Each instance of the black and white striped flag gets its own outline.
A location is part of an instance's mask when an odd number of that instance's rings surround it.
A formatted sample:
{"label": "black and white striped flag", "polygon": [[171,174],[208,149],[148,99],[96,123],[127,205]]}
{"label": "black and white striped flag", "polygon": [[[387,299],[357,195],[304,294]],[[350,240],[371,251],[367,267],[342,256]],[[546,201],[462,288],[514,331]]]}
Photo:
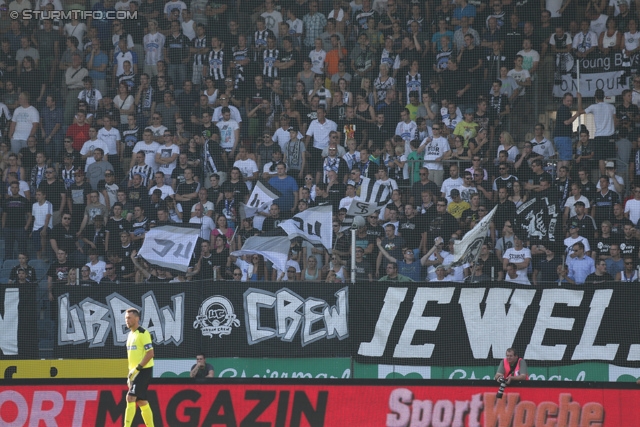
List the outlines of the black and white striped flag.
{"label": "black and white striped flag", "polygon": [[359,189],[359,196],[353,201],[341,226],[341,231],[348,230],[351,226],[355,217],[358,216],[366,217],[376,212],[378,212],[386,206],[391,198],[393,187],[389,185],[363,177],[361,185]]}

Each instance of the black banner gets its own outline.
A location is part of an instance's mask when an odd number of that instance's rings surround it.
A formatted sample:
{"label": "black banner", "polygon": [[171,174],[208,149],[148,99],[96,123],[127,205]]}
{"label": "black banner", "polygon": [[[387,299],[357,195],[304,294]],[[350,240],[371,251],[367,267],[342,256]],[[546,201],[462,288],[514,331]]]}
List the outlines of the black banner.
{"label": "black banner", "polygon": [[124,323],[124,311],[132,306],[140,309],[142,314],[141,324],[153,337],[155,358],[192,358],[199,350],[211,357],[350,357],[348,318],[349,297],[347,285],[332,285],[312,286],[302,283],[266,283],[257,288],[248,287],[245,283],[212,282],[208,283],[179,283],[147,285],[117,285],[101,287],[58,287],[55,294],[58,319],[55,358],[124,358],[126,353],[124,347],[128,331]]}
{"label": "black banner", "polygon": [[38,358],[38,329],[36,323],[38,310],[36,308],[36,285],[0,285],[0,354],[3,360],[10,359],[33,359]]}
{"label": "black banner", "polygon": [[619,283],[597,289],[591,286],[536,287],[493,283],[489,286],[458,285],[393,287],[381,286],[351,286],[350,291],[350,318],[357,320],[350,327],[352,338],[358,343],[353,355],[358,362],[372,363],[441,366],[464,365],[494,365],[504,357],[507,348],[512,347],[530,364],[547,365],[600,361],[628,367],[640,367],[640,329],[637,287]]}

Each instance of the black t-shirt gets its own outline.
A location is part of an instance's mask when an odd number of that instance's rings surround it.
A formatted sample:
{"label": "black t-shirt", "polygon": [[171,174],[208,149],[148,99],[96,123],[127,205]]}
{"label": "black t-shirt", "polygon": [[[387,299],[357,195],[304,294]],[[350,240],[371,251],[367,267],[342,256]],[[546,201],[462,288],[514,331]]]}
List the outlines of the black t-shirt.
{"label": "black t-shirt", "polygon": [[76,247],[77,238],[71,226],[68,231],[62,224],[57,224],[52,228],[50,235],[50,239],[54,239],[59,249],[64,249],[68,254],[74,251]]}
{"label": "black t-shirt", "polygon": [[640,241],[635,238],[628,239],[622,238],[620,242],[621,257],[623,258],[627,257],[631,257],[635,260],[638,256],[638,252],[640,251]]}
{"label": "black t-shirt", "polygon": [[58,211],[61,209],[62,197],[63,194],[66,195],[67,191],[65,186],[63,182],[57,179],[52,183],[48,183],[48,181],[44,180],[41,182],[38,188],[45,192],[47,201],[51,202],[53,207],[53,211]]}
{"label": "black t-shirt", "polygon": [[399,227],[399,233],[405,241],[408,248],[413,249],[419,248],[422,236],[422,235],[426,230],[426,225],[420,215],[417,215],[410,219],[406,218],[400,222]]}
{"label": "black t-shirt", "polygon": [[52,283],[55,285],[66,284],[67,280],[68,272],[73,268],[77,267],[68,261],[63,264],[56,260],[50,266],[47,273],[47,276],[52,278]]}
{"label": "black t-shirt", "polygon": [[562,262],[561,258],[557,256],[553,256],[555,257],[548,261],[545,257],[541,259],[534,265],[534,269],[539,271],[537,278],[538,283],[553,282],[558,281],[557,268]]}
{"label": "black t-shirt", "polygon": [[[611,236],[609,237],[600,237],[595,241],[592,249],[596,252],[598,256],[602,255],[603,256],[610,256],[610,248],[611,244],[616,243],[616,240]],[[593,256],[594,259],[597,259],[597,257]]]}
{"label": "black t-shirt", "polygon": [[[127,124],[120,129],[122,140],[123,145],[124,143],[124,151],[123,155],[125,158],[129,158],[133,156],[133,149],[137,142],[142,140],[142,128],[137,127],[131,130]],[[128,165],[124,165],[124,166],[128,167]]]}
{"label": "black t-shirt", "polygon": [[122,261],[119,267],[119,274],[121,277],[135,272],[135,266],[131,258],[131,254],[134,249],[136,249],[132,243],[127,247],[123,247],[121,244],[117,245],[117,252]]}
{"label": "black t-shirt", "polygon": [[111,216],[106,223],[105,230],[109,232],[109,248],[113,249],[118,247],[120,244],[120,233],[123,231],[130,232],[131,227],[131,223],[123,218],[116,220]]}
{"label": "black t-shirt", "polygon": [[6,213],[5,227],[24,227],[26,224],[26,220],[25,213],[31,213],[31,208],[32,204],[24,197],[19,195],[15,197],[8,197],[4,199],[2,204],[3,208],[3,213]]}

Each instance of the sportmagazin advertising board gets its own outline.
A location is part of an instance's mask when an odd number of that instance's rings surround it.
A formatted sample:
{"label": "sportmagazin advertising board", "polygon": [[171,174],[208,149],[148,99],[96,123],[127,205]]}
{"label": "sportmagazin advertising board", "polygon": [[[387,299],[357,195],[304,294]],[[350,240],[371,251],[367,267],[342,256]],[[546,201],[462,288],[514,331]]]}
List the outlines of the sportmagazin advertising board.
{"label": "sportmagazin advertising board", "polygon": [[[149,398],[156,427],[249,426],[371,427],[376,426],[399,427],[419,426],[434,427],[544,427],[640,427],[639,407],[640,390],[631,386],[600,388],[598,384],[579,385],[560,383],[555,387],[539,383],[508,386],[502,399],[496,399],[496,383],[488,381],[466,382],[443,381],[417,385],[406,381],[379,381],[359,382],[336,380],[319,384],[262,380],[231,383],[213,380],[210,384],[179,381],[155,380],[150,387]],[[23,385],[14,383],[0,391],[0,425],[14,427],[33,425],[76,427],[113,427],[122,425],[126,391],[124,384],[102,383],[57,382]],[[137,427],[141,421],[139,412],[133,422]]]}

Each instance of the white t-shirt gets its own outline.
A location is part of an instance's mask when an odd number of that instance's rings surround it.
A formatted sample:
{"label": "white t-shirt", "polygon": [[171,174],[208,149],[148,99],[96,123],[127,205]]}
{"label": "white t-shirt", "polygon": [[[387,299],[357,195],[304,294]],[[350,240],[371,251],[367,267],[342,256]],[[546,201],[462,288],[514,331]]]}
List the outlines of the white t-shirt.
{"label": "white t-shirt", "polygon": [[[611,191],[616,192],[615,187],[611,178],[609,178],[609,184],[608,189]],[[615,175],[615,177],[616,181],[624,187],[624,180],[621,176]],[[596,186],[597,190],[601,190],[601,186],[599,180]]]}
{"label": "white t-shirt", "polygon": [[582,242],[584,245],[585,249],[585,253],[589,252],[590,250],[590,246],[588,241],[589,240],[582,236],[578,236],[577,238],[568,237],[564,239],[564,243],[566,247],[566,252],[567,256],[569,256],[574,252],[573,249],[573,245],[578,242]]}
{"label": "white t-shirt", "polygon": [[329,145],[329,135],[331,131],[337,131],[337,124],[331,120],[325,118],[325,122],[322,125],[317,119],[311,122],[307,130],[306,135],[313,137],[313,147],[319,149],[323,149]]}
{"label": "white t-shirt", "polygon": [[85,265],[88,266],[90,270],[90,277],[91,279],[97,281],[95,282],[100,282],[106,270],[106,263],[103,261],[99,261],[94,265],[90,262],[89,262]]}
{"label": "white t-shirt", "polygon": [[158,167],[155,161],[155,155],[160,147],[159,143],[154,141],[150,144],[147,144],[143,141],[138,141],[132,150],[134,154],[142,151],[145,155],[145,163],[151,167],[154,171],[154,172],[158,170]]}
{"label": "white t-shirt", "polygon": [[175,194],[173,188],[169,185],[164,184],[162,187],[154,186],[149,190],[149,195],[151,196],[153,192],[157,189],[158,189],[162,192],[161,199],[164,200],[167,196],[171,196]]}
{"label": "white t-shirt", "polygon": [[539,142],[534,138],[530,141],[533,146],[533,152],[542,156],[547,159],[555,155],[555,151],[552,142],[547,139],[548,138],[543,138],[543,140]]}
{"label": "white t-shirt", "polygon": [[200,237],[206,241],[210,241],[212,231],[216,228],[212,218],[204,214],[202,218],[194,217],[190,218],[189,223],[194,224],[201,224]]}
{"label": "white t-shirt", "polygon": [[634,224],[638,224],[638,220],[640,219],[640,200],[631,199],[626,202],[624,212],[629,214],[629,218]]}
{"label": "white t-shirt", "polygon": [[[44,200],[46,201],[41,205],[37,202],[32,205],[32,214],[34,218],[33,230],[40,230],[44,226],[44,222],[46,218],[46,215],[53,215],[53,211],[52,204],[48,201]],[[53,222],[52,218],[50,218],[48,226],[49,229],[53,228]]]}
{"label": "white t-shirt", "polygon": [[[513,69],[508,72],[507,76],[512,77],[515,81],[519,83],[524,82],[531,77],[529,72],[525,69],[518,71],[514,69]],[[520,91],[517,96],[524,96],[526,89],[524,86],[519,86],[517,87],[521,90]]]}
{"label": "white t-shirt", "polygon": [[[175,144],[171,144],[170,146],[162,145],[159,147],[156,153],[160,154],[161,158],[170,158],[174,154],[180,155],[180,148]],[[172,162],[168,164],[164,164],[159,166],[158,170],[164,172],[165,177],[170,177],[177,164],[178,157],[176,155],[176,159]]]}
{"label": "white t-shirt", "polygon": [[327,53],[322,49],[319,52],[315,49],[309,53],[308,57],[310,58],[312,65],[311,71],[312,71],[316,74],[324,74],[324,69],[325,61]]}
{"label": "white t-shirt", "polygon": [[239,168],[242,174],[245,179],[245,182],[249,190],[252,190],[253,185],[252,181],[247,180],[247,177],[253,176],[255,172],[260,172],[255,161],[249,158],[245,160],[238,160],[234,162],[233,166]]}
{"label": "white t-shirt", "polygon": [[450,192],[452,189],[460,187],[463,183],[463,178],[459,177],[454,179],[452,178],[448,178],[444,180],[441,186],[441,193],[444,193],[449,204],[452,200],[450,196]]}
{"label": "white t-shirt", "polygon": [[581,201],[585,204],[585,208],[588,209],[590,208],[590,204],[588,199],[584,196],[582,194],[578,200],[576,200],[574,196],[572,196],[568,197],[565,203],[565,208],[569,207],[570,209],[569,214],[569,218],[570,218],[576,215],[575,208],[575,204],[577,201]]}
{"label": "white t-shirt", "polygon": [[443,137],[439,137],[427,142],[427,138],[423,141],[421,145],[426,145],[424,153],[424,166],[431,170],[443,170],[443,162],[436,162],[435,159],[443,157],[446,152],[451,150],[448,141]]}
{"label": "white t-shirt", "polygon": [[240,129],[238,124],[235,120],[231,119],[228,121],[220,121],[215,124],[220,129],[220,146],[227,151],[232,149],[235,143],[235,130]]}
{"label": "white t-shirt", "polygon": [[[105,154],[109,154],[107,145],[104,141],[100,139],[94,140],[89,140],[84,143],[82,148],[80,152],[81,155],[87,155],[97,148],[101,148]],[[85,172],[87,171],[89,166],[96,162],[92,155],[86,158]]]}
{"label": "white t-shirt", "polygon": [[523,68],[527,70],[531,70],[536,62],[539,62],[540,58],[539,53],[535,50],[531,49],[530,51],[521,50],[516,54],[523,56]]}
{"label": "white t-shirt", "polygon": [[12,140],[27,140],[34,124],[39,123],[40,119],[39,113],[35,107],[31,106],[26,108],[22,107],[17,107],[14,111],[11,121],[16,123],[16,124]]}
{"label": "white t-shirt", "polygon": [[[452,273],[447,276],[451,281],[460,282],[464,282],[464,270],[471,266],[467,263],[460,266],[454,267]],[[445,256],[443,260],[443,265],[451,265],[454,261],[454,254],[450,254]]]}
{"label": "white t-shirt", "polygon": [[[605,136],[609,136],[613,135],[615,131],[614,124],[614,116],[616,113],[616,109],[614,105],[603,102],[599,102],[589,106],[585,110],[585,114],[593,114],[594,117],[595,131],[594,137]],[[640,32],[636,33],[640,36]]]}
{"label": "white t-shirt", "polygon": [[[230,118],[238,123],[242,123],[242,119],[239,111],[235,106],[231,105],[227,106],[230,110]],[[222,106],[220,106],[215,109],[213,114],[212,117],[212,122],[218,122],[222,120]]]}
{"label": "white t-shirt", "polygon": [[108,149],[109,150],[105,150],[105,154],[112,155],[118,155],[117,146],[118,141],[121,141],[121,136],[120,132],[117,128],[113,127],[109,130],[103,127],[98,132],[97,138],[105,142]]}
{"label": "white t-shirt", "polygon": [[[290,141],[290,135],[289,131],[280,127],[273,133],[272,140],[278,144],[284,153],[286,144]],[[304,137],[299,131],[297,137],[297,138],[302,141]]]}
{"label": "white t-shirt", "polygon": [[[523,262],[527,259],[531,259],[531,251],[527,248],[523,248],[519,251],[514,248],[510,248],[505,251],[503,255],[503,259],[507,259],[510,261],[508,262],[519,263]],[[523,269],[518,269],[517,271],[518,277],[524,276],[526,279],[527,275],[527,268]]]}

